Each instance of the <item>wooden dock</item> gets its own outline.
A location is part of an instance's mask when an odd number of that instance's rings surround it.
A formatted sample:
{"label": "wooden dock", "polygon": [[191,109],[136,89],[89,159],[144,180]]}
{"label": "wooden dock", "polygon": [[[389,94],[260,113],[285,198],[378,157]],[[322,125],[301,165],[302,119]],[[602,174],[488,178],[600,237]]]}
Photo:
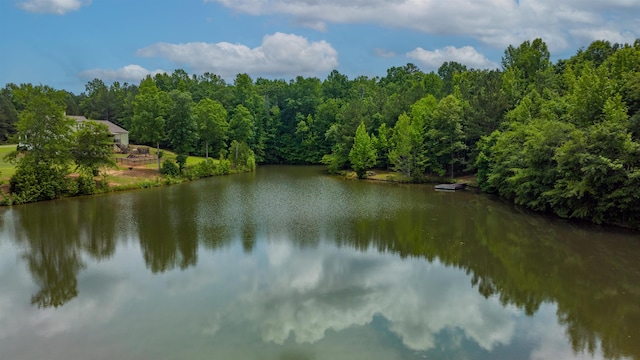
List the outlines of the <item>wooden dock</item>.
{"label": "wooden dock", "polygon": [[450,191],[463,190],[466,188],[467,184],[461,183],[456,183],[452,184],[440,184],[435,186],[436,191],[437,190],[444,191]]}

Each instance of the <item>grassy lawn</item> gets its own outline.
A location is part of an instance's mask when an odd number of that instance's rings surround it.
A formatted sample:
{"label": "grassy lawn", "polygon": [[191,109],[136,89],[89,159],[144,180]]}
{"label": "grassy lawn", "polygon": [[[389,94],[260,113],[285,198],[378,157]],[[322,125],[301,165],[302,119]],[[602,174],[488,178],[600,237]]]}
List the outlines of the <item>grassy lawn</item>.
{"label": "grassy lawn", "polygon": [[[4,157],[10,152],[16,150],[16,145],[0,145],[0,184],[4,183],[6,184],[15,171],[15,166],[4,160]],[[150,174],[149,173],[139,176],[113,176],[114,182],[125,185],[137,182],[146,179],[153,179],[160,176],[159,174]],[[187,165],[189,166],[194,165],[204,160],[204,157],[189,156],[187,159]],[[140,166],[138,168],[157,170],[157,162]],[[175,153],[165,150],[160,150],[164,152],[164,158],[175,159]],[[118,167],[121,170],[128,169],[128,166],[122,165]],[[122,154],[115,154],[114,157],[125,157],[128,155]],[[152,155],[156,155],[156,150],[152,147],[150,151]],[[218,163],[218,160],[214,158],[214,162]]]}
{"label": "grassy lawn", "polygon": [[[119,164],[116,171],[108,171],[108,181],[111,186],[117,189],[123,189],[147,187],[155,186],[164,179],[158,172],[158,166],[156,161],[148,164],[140,165],[133,167],[123,164]],[[187,166],[195,165],[205,160],[204,157],[189,156],[187,159]],[[175,160],[176,156],[175,153],[165,150],[161,150],[163,153],[162,161],[169,159]],[[127,154],[114,154],[118,158],[126,158]],[[150,154],[155,157],[156,151],[151,147]],[[217,158],[212,160],[217,163]]]}
{"label": "grassy lawn", "polygon": [[[187,173],[187,176],[181,177],[162,176],[158,170],[157,159],[155,159],[156,149],[150,149],[152,163],[141,165],[132,166],[123,164],[119,164],[112,168],[107,168],[101,169],[101,174],[94,178],[98,187],[98,192],[130,190],[176,184],[202,176],[207,176],[218,175],[221,173],[210,167],[200,168],[194,172]],[[4,160],[5,156],[16,149],[16,145],[0,145],[0,199],[3,205],[11,205],[16,199],[9,195],[9,180],[15,173],[15,166]],[[205,157],[187,156],[187,166],[193,166],[203,162]],[[173,152],[163,150],[163,159],[170,159],[175,160],[176,156]],[[128,156],[123,154],[113,154],[113,158],[122,158]],[[78,176],[78,174],[69,174],[69,180]],[[220,162],[216,159],[212,159],[215,165]]]}
{"label": "grassy lawn", "polygon": [[[190,154],[187,159],[186,165],[189,166],[195,165],[205,160],[205,157],[191,156]],[[163,152],[163,158],[161,158],[161,162],[167,159],[171,159],[175,161],[176,158],[176,154],[170,151],[161,149],[160,151]],[[140,167],[150,169],[157,169],[157,162],[152,163],[139,166]],[[155,148],[150,148],[150,154],[155,156],[157,152]],[[124,158],[128,156],[127,154],[115,154],[115,157]],[[214,163],[218,164],[218,159],[212,158]],[[124,169],[129,167],[123,165],[118,168]],[[131,145],[135,147],[137,145]]]}
{"label": "grassy lawn", "polygon": [[12,145],[0,145],[0,183],[7,183],[12,175],[13,175],[15,171],[15,166],[5,161],[4,157],[10,152],[16,150],[16,145],[14,144]]}

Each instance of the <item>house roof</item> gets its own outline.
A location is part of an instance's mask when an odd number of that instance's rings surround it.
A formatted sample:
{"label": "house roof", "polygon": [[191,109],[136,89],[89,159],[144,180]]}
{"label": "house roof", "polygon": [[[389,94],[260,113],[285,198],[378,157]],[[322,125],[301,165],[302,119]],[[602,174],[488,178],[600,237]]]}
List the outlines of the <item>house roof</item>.
{"label": "house roof", "polygon": [[83,122],[92,121],[98,123],[105,124],[108,128],[111,133],[115,135],[116,134],[121,134],[128,133],[128,131],[113,123],[107,120],[90,120],[83,116],[74,116],[68,115],[66,116],[72,119],[73,119],[77,122]]}

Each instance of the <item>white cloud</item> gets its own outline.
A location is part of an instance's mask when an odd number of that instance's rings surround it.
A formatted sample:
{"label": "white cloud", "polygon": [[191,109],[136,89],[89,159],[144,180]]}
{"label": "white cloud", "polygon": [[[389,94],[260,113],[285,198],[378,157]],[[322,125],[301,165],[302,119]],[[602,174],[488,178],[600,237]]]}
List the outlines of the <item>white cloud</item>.
{"label": "white cloud", "polygon": [[163,57],[181,66],[186,65],[199,72],[210,72],[218,74],[224,77],[232,77],[239,73],[246,73],[262,75],[312,75],[335,68],[338,64],[338,58],[337,51],[326,41],[311,42],[306,38],[293,34],[276,33],[264,37],[259,47],[253,48],[240,44],[232,44],[227,42],[211,43],[198,42],[181,44],[157,43],[138,50],[137,55],[145,57]]}
{"label": "white cloud", "polygon": [[407,57],[417,60],[422,65],[431,70],[439,68],[444,62],[453,61],[463,64],[470,68],[481,69],[491,69],[500,67],[497,63],[491,61],[486,57],[480,53],[474,48],[470,46],[466,46],[459,48],[452,46],[447,46],[442,49],[438,49],[431,51],[419,47],[406,54]]}
{"label": "white cloud", "polygon": [[283,14],[291,16],[294,23],[325,30],[327,23],[372,23],[397,28],[407,28],[435,35],[455,35],[472,37],[488,45],[501,48],[537,37],[543,38],[551,50],[564,50],[570,43],[580,40],[573,37],[571,31],[584,31],[611,25],[611,36],[616,37],[633,28],[631,38],[639,37],[636,15],[640,7],[640,0],[519,0],[455,0],[447,1],[425,0],[359,0],[353,1],[331,0],[204,0],[217,3],[240,12],[256,15]]}
{"label": "white cloud", "polygon": [[635,35],[630,32],[626,31],[621,33],[614,29],[605,27],[599,28],[579,29],[571,31],[572,35],[589,43],[596,40],[608,40],[613,43],[633,43],[635,39]]}
{"label": "white cloud", "polygon": [[531,360],[558,359],[605,359],[602,347],[602,342],[598,341],[593,349],[588,350],[583,344],[576,349],[567,346],[569,339],[565,325],[562,325],[557,322],[558,312],[558,308],[556,304],[542,303],[535,316],[527,319],[526,320],[517,331],[524,333],[524,337],[533,347],[530,357]]}
{"label": "white cloud", "polygon": [[118,69],[96,69],[86,70],[79,73],[79,77],[86,80],[91,80],[97,78],[106,81],[118,81],[137,82],[149,75],[153,76],[159,73],[165,73],[166,71],[158,69],[152,71],[138,65],[131,64]]}
{"label": "white cloud", "polygon": [[257,327],[263,341],[283,344],[292,336],[296,343],[317,343],[325,337],[328,330],[339,331],[356,326],[364,326],[372,322],[375,316],[383,316],[389,323],[389,330],[397,335],[404,345],[413,350],[427,350],[436,346],[436,334],[458,327],[464,330],[466,336],[488,351],[499,344],[508,345],[514,336],[516,311],[510,307],[504,308],[497,298],[486,299],[467,285],[466,274],[449,269],[436,262],[432,264],[419,260],[393,261],[394,256],[380,254],[375,251],[355,252],[322,245],[310,251],[294,250],[289,242],[272,243],[266,250],[270,266],[266,269],[249,271],[254,277],[246,280],[248,284],[261,284],[261,286],[245,286],[238,299],[214,315],[220,321],[245,322]]}
{"label": "white cloud", "polygon": [[377,57],[384,58],[392,58],[396,56],[396,54],[395,52],[380,48],[375,48],[374,50]]}
{"label": "white cloud", "polygon": [[52,14],[63,15],[71,11],[75,11],[84,6],[91,5],[91,0],[24,0],[17,3],[19,7],[26,11],[36,13],[48,13]]}

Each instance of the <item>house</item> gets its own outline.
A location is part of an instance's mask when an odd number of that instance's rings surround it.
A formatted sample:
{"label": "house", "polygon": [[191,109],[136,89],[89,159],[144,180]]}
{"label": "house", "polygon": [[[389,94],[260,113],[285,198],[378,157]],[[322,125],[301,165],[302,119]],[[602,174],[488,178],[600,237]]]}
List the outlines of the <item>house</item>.
{"label": "house", "polygon": [[90,121],[106,125],[114,138],[114,144],[115,148],[120,149],[126,148],[129,144],[129,140],[128,131],[111,122],[107,120],[90,120],[83,116],[73,116],[67,115],[67,117],[72,119],[76,121],[77,127],[82,126],[82,123],[85,122]]}

